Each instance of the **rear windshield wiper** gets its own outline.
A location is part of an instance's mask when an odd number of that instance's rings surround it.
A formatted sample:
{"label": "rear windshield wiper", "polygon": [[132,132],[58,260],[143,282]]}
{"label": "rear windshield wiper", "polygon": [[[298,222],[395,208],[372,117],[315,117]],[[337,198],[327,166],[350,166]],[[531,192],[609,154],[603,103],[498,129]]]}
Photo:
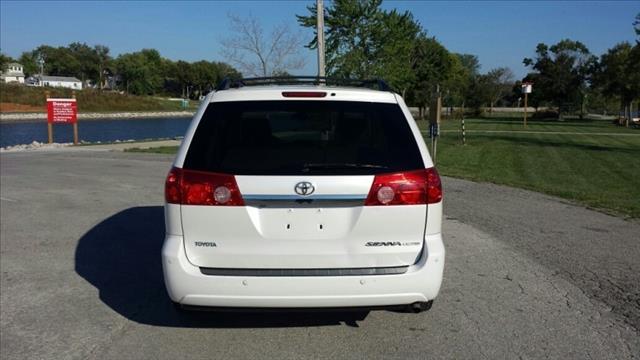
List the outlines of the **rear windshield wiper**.
{"label": "rear windshield wiper", "polygon": [[361,169],[365,168],[380,169],[388,169],[388,167],[380,165],[372,164],[348,163],[307,163],[303,165],[303,171],[308,171],[314,169]]}

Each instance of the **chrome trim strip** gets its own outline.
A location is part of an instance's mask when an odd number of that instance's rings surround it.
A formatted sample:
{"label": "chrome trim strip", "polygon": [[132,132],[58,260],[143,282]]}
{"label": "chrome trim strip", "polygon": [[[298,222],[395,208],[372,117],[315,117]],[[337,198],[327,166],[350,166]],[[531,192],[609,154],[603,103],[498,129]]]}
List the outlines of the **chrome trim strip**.
{"label": "chrome trim strip", "polygon": [[201,273],[205,275],[220,276],[252,276],[275,277],[290,277],[313,276],[361,276],[384,275],[395,275],[407,273],[409,266],[398,266],[396,267],[358,268],[345,268],[323,269],[246,269],[224,268],[210,268],[200,267]]}
{"label": "chrome trim strip", "polygon": [[243,194],[242,196],[244,200],[251,201],[298,201],[296,200],[305,201],[311,200],[316,201],[356,201],[365,200],[368,195],[348,194],[320,195],[301,196],[299,195],[288,195],[254,194]]}

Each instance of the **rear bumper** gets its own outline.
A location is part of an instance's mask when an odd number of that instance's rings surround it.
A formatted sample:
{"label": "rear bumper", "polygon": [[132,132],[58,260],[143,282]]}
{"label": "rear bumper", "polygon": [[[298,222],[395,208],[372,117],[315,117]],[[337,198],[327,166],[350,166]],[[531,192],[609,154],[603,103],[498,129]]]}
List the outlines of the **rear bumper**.
{"label": "rear bumper", "polygon": [[202,274],[200,268],[190,263],[185,254],[182,236],[167,235],[162,251],[162,258],[165,282],[168,293],[172,300],[183,305],[217,307],[262,308],[323,308],[346,307],[370,307],[404,305],[432,300],[437,296],[442,281],[445,251],[441,234],[426,236],[425,252],[418,262],[410,267],[406,273],[395,275],[343,276],[299,276],[295,277],[215,276]]}

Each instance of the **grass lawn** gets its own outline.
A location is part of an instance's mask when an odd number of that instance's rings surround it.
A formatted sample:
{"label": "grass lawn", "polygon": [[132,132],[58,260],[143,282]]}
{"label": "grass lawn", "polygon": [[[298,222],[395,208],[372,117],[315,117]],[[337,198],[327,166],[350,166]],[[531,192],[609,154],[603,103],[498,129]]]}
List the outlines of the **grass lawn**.
{"label": "grass lawn", "polygon": [[[444,121],[442,127],[445,131],[439,139],[437,155],[437,167],[442,175],[501,184],[533,190],[577,201],[592,207],[636,218],[640,218],[640,130],[617,127],[606,121],[567,122],[545,121],[531,121],[525,130],[520,119],[503,120],[489,119],[465,119],[467,145],[462,146],[458,131],[459,121]],[[524,131],[553,133],[528,133]],[[579,132],[586,135],[567,134]],[[510,132],[491,132],[487,131],[514,131]],[[600,134],[621,134],[617,135],[595,135]]]}
{"label": "grass lawn", "polygon": [[161,147],[143,148],[133,148],[125,149],[125,152],[152,153],[167,154],[174,154],[177,152],[178,146],[159,146]]}
{"label": "grass lawn", "polygon": [[[443,133],[439,139],[437,155],[437,168],[442,175],[517,187],[545,193],[576,201],[591,207],[635,218],[640,218],[640,130],[617,127],[606,121],[563,122],[551,121],[530,121],[526,129],[522,127],[521,119],[465,119],[467,144],[462,146],[458,131],[459,121],[445,120],[442,125]],[[145,149],[131,149],[127,151],[173,154],[178,150],[176,146]],[[419,126],[425,130],[428,125],[420,121]],[[578,135],[568,133],[587,133]]]}
{"label": "grass lawn", "polygon": [[[505,131],[538,132],[543,131],[548,132],[611,133],[623,133],[640,134],[640,132],[630,129],[613,125],[610,121],[604,120],[588,120],[580,121],[576,120],[564,121],[558,121],[554,119],[544,120],[534,120],[528,119],[526,128],[524,127],[522,118],[495,118],[475,119],[465,119],[465,127],[467,131],[475,132],[478,131]],[[444,120],[441,125],[445,134],[451,132],[458,132],[461,126],[460,121],[448,120]],[[422,128],[427,129],[429,125],[425,122],[418,122]]]}

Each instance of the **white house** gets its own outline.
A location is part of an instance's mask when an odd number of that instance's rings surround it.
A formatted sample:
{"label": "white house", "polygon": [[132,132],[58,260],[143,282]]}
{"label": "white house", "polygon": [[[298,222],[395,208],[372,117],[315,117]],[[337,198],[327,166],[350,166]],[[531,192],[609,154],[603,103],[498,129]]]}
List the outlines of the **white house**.
{"label": "white house", "polygon": [[0,81],[7,83],[16,82],[21,84],[24,83],[24,79],[23,66],[18,63],[8,63],[5,71],[0,71]]}
{"label": "white house", "polygon": [[82,90],[82,82],[78,79],[74,77],[54,76],[40,76],[38,75],[34,77],[37,81],[36,87],[37,86],[60,87],[64,88],[68,88],[78,90]]}

